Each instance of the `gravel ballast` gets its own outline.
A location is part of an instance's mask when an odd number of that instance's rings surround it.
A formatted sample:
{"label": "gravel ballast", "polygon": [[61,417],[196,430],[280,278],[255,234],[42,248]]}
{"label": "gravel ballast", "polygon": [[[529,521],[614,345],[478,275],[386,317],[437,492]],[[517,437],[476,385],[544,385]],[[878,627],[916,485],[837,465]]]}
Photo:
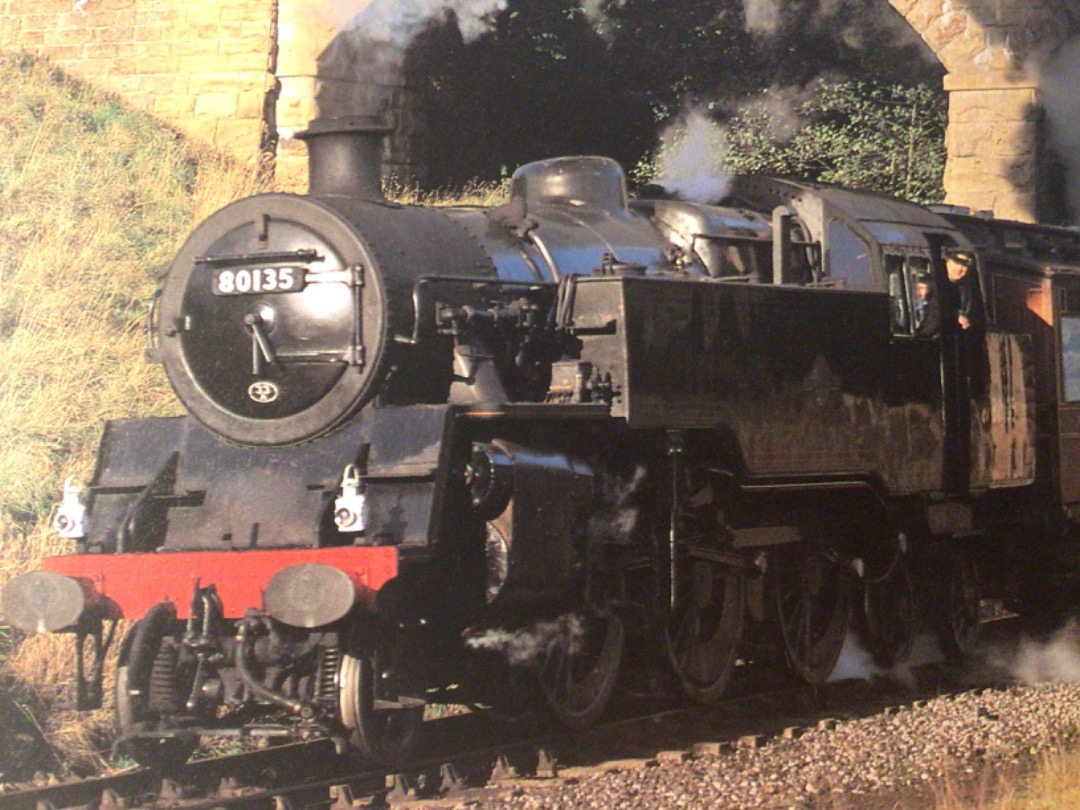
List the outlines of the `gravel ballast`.
{"label": "gravel ballast", "polygon": [[938,783],[943,777],[960,778],[999,765],[1004,768],[1073,739],[1080,728],[1080,684],[1056,683],[977,691],[923,701],[869,717],[811,728],[795,739],[779,737],[760,745],[712,755],[698,754],[680,763],[679,757],[661,757],[647,767],[597,772],[549,786],[534,785],[479,803],[483,808],[691,808],[714,807],[753,808],[796,808],[820,806],[831,797],[849,796],[848,806],[858,806],[857,797]]}

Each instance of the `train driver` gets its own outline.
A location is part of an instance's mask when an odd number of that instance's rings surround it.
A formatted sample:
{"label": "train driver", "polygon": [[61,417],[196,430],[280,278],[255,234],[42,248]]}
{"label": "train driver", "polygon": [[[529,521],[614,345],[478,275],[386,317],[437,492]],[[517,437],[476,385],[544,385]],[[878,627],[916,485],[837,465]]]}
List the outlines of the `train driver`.
{"label": "train driver", "polygon": [[915,334],[927,336],[936,334],[940,328],[940,313],[937,300],[933,295],[930,275],[926,273],[921,273],[915,277],[915,303],[914,307],[915,319]]}
{"label": "train driver", "polygon": [[972,269],[975,264],[974,254],[970,251],[954,247],[950,247],[943,251],[948,278],[958,291],[960,300],[957,315],[957,320],[962,329],[969,329],[973,324],[973,320],[977,315],[977,294],[975,290],[976,280]]}

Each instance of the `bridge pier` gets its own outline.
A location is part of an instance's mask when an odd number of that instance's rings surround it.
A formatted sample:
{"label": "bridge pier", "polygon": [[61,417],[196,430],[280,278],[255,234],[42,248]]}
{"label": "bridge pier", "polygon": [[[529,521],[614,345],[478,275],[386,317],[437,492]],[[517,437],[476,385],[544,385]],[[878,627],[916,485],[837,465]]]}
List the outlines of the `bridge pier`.
{"label": "bridge pier", "polygon": [[944,180],[947,203],[962,205],[978,210],[992,211],[996,216],[1023,221],[1034,221],[1038,213],[1041,110],[1038,85],[1011,72],[999,71],[980,73],[949,73],[945,79],[945,88],[949,93],[949,121],[946,136],[948,158]]}

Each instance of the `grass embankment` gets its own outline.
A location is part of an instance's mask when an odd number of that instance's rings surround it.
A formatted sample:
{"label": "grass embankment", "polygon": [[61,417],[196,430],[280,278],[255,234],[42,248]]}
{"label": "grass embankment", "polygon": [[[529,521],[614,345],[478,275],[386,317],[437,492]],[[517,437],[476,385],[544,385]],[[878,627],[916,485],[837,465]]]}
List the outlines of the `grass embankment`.
{"label": "grass embankment", "polygon": [[[41,556],[71,550],[47,527],[65,477],[85,482],[92,469],[96,442],[105,418],[180,412],[160,368],[143,362],[145,305],[156,286],[158,276],[195,221],[231,199],[252,191],[257,181],[251,168],[232,164],[108,96],[69,79],[39,60],[0,54],[0,405],[0,581],[31,568]],[[48,709],[71,697],[71,636],[21,638],[3,665],[25,702]],[[44,737],[69,762],[93,762],[95,748],[106,742],[111,726],[103,713],[88,723],[81,715],[53,710],[43,725]],[[0,760],[0,782],[8,769]]]}
{"label": "grass embankment", "polygon": [[[228,202],[267,187],[249,165],[237,164],[182,137],[157,120],[64,75],[42,60],[12,54],[0,55],[0,545],[0,586],[16,574],[32,569],[41,557],[73,550],[49,528],[65,479],[87,482],[104,420],[181,412],[160,368],[143,361],[145,307],[162,272],[194,224]],[[15,637],[0,625],[0,783],[10,778],[35,742],[52,748],[60,769],[91,770],[102,767],[113,728],[107,711],[88,715],[58,709],[72,698],[72,636]],[[390,191],[402,202],[488,204],[498,201],[504,187],[476,184],[457,195],[430,195],[400,184]],[[11,701],[3,683],[11,684]]]}

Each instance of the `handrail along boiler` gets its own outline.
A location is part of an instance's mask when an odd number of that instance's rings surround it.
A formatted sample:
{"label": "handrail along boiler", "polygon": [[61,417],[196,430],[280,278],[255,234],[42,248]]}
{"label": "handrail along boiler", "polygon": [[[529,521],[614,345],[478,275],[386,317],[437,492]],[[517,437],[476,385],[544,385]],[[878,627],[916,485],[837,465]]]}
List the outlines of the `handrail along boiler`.
{"label": "handrail along boiler", "polygon": [[[75,632],[80,705],[101,705],[103,655],[118,621],[130,622],[120,648],[116,703],[122,741],[138,760],[152,765],[185,758],[202,735],[330,736],[376,762],[400,762],[417,743],[427,702],[514,704],[535,694],[562,723],[584,726],[598,716],[624,679],[668,682],[699,702],[715,702],[741,665],[781,660],[810,683],[827,678],[852,627],[884,663],[903,659],[921,615],[929,616],[950,655],[972,650],[984,599],[1001,599],[1018,611],[1048,615],[1068,608],[1071,576],[1060,550],[1074,547],[1080,475],[1075,459],[1080,414],[1080,240],[1071,232],[936,211],[877,195],[765,177],[734,177],[724,199],[692,203],[652,189],[629,201],[621,168],[603,157],[572,157],[527,164],[514,174],[508,203],[491,209],[402,206],[380,192],[381,127],[368,119],[316,120],[308,131],[310,194],[260,194],[226,206],[197,227],[173,261],[152,309],[150,358],[161,363],[188,416],[107,422],[87,499],[69,485],[55,525],[78,549],[8,583],[2,595],[5,620],[26,632]],[[955,317],[961,296],[946,275],[943,255],[956,248],[978,257],[969,277],[979,315],[965,330]],[[925,330],[916,281],[929,282],[941,325]]]}

